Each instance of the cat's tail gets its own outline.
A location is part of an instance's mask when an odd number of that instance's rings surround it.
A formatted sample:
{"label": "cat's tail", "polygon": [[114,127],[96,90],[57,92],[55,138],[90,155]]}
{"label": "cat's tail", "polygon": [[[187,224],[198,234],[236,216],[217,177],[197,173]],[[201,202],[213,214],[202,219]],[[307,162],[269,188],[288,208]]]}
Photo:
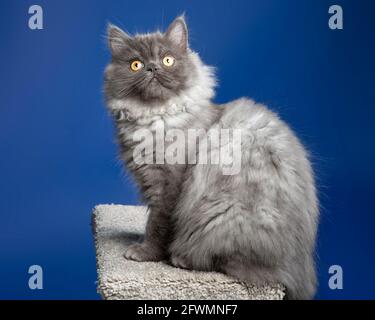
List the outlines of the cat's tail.
{"label": "cat's tail", "polygon": [[[274,267],[257,266],[245,264],[241,261],[231,260],[220,267],[220,271],[239,280],[244,282],[248,285],[256,285],[261,286],[267,284],[281,284],[286,288],[285,299],[290,300],[308,300],[313,299],[316,289],[316,281],[315,270],[310,270],[304,275],[300,275],[296,276],[293,272],[297,272],[297,270],[291,270],[287,271]],[[303,276],[310,275],[306,278]]]}

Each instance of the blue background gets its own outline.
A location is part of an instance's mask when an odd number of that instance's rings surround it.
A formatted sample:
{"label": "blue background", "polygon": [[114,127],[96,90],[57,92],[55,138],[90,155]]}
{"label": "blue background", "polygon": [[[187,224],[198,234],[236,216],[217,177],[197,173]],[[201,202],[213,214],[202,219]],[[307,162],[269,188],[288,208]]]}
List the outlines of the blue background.
{"label": "blue background", "polygon": [[[2,0],[0,6],[0,84],[0,298],[47,299],[97,299],[95,257],[90,225],[91,210],[98,203],[136,204],[138,193],[128,179],[124,178],[117,154],[112,125],[103,105],[102,74],[109,57],[104,37],[107,21],[112,22],[132,32],[152,31],[156,28],[166,28],[176,15],[185,11],[190,28],[191,46],[200,53],[205,62],[218,67],[219,86],[216,101],[223,102],[242,96],[249,96],[277,111],[294,129],[312,154],[318,181],[322,212],[318,243],[318,264],[320,287],[316,298],[375,298],[375,235],[374,184],[375,180],[374,123],[374,1],[282,1],[278,0],[216,1],[107,1],[71,0],[39,1]],[[344,8],[344,31],[333,31],[328,28],[328,6],[339,3]],[[44,10],[44,31],[33,31],[28,28],[28,7],[33,4],[41,4]],[[35,263],[44,268],[44,290],[29,290],[28,285],[28,267]],[[332,291],[328,287],[328,267],[335,264],[342,265],[344,272],[344,289]]]}

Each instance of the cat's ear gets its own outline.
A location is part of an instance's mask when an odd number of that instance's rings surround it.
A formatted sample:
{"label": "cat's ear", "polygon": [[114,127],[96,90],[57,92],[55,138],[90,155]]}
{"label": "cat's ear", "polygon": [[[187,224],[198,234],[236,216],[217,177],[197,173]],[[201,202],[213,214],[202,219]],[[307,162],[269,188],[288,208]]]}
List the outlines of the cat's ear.
{"label": "cat's ear", "polygon": [[131,38],[127,33],[115,25],[109,24],[107,28],[107,32],[108,40],[109,47],[113,55],[115,56],[120,53],[123,48],[126,47]]}
{"label": "cat's ear", "polygon": [[171,24],[165,34],[165,36],[170,42],[181,50],[186,51],[188,47],[188,31],[184,16],[183,15],[181,16],[176,18]]}

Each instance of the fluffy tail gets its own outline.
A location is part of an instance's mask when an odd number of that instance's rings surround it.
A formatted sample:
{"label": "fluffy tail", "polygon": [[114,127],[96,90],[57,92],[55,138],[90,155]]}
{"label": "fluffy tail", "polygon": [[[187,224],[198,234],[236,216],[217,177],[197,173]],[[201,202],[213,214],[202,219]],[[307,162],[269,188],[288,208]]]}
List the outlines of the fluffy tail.
{"label": "fluffy tail", "polygon": [[298,274],[298,270],[292,270],[284,271],[276,267],[257,266],[247,265],[234,260],[228,262],[220,268],[222,272],[239,280],[251,285],[281,284],[286,288],[286,299],[291,300],[308,300],[313,299],[316,289],[316,278],[314,268],[310,266],[306,273],[304,275]]}

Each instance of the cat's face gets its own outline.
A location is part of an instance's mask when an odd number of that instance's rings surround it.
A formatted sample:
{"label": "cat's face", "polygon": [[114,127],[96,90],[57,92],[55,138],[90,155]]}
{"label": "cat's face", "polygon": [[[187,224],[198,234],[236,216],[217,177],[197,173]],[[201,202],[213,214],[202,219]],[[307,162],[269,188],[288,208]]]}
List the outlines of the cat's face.
{"label": "cat's face", "polygon": [[188,86],[194,76],[195,71],[195,67],[189,55],[188,42],[188,32],[184,19],[180,16],[171,24],[166,33],[156,33],[131,37],[119,28],[112,26],[109,27],[109,43],[112,55],[112,62],[105,75],[105,86],[107,97],[114,99],[122,99],[129,98],[138,99],[145,102],[161,102],[166,101],[170,98],[177,95]]}

